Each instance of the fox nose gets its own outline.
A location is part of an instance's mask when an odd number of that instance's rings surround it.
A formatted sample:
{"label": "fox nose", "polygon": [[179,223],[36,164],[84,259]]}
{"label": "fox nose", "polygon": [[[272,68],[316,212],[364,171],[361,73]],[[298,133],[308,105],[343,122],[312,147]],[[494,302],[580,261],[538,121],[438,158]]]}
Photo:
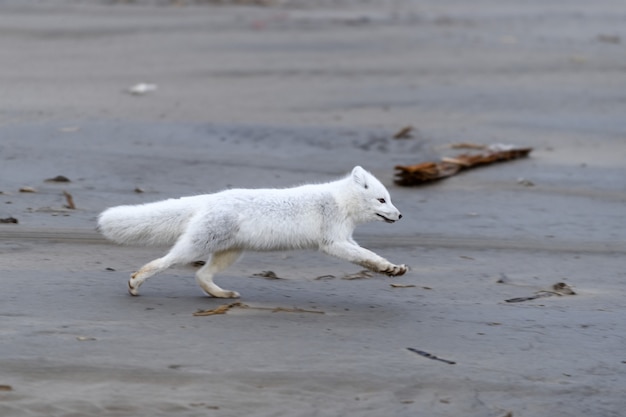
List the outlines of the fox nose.
{"label": "fox nose", "polygon": [[399,214],[398,218],[401,219],[403,217],[402,214]]}

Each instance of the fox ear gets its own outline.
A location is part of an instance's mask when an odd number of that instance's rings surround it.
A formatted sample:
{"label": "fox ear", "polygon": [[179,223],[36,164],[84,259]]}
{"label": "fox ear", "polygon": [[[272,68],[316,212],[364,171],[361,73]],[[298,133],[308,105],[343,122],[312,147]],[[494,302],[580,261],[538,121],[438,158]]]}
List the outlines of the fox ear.
{"label": "fox ear", "polygon": [[369,188],[367,182],[367,173],[363,168],[359,166],[355,166],[352,171],[352,178],[354,182],[358,185],[362,186],[363,188],[367,189]]}

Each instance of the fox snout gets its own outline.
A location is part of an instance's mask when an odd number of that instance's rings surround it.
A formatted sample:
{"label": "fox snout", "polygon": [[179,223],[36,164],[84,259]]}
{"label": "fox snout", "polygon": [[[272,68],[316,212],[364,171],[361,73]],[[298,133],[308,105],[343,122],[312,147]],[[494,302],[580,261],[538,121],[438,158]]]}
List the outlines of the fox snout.
{"label": "fox snout", "polygon": [[398,220],[402,219],[402,214],[398,211],[397,210],[393,212],[381,213],[376,213],[376,217],[377,216],[382,220],[388,223],[393,223]]}
{"label": "fox snout", "polygon": [[401,213],[395,206],[390,203],[392,211],[390,215],[386,217],[388,217],[397,221],[398,220],[402,219],[402,217],[403,217]]}

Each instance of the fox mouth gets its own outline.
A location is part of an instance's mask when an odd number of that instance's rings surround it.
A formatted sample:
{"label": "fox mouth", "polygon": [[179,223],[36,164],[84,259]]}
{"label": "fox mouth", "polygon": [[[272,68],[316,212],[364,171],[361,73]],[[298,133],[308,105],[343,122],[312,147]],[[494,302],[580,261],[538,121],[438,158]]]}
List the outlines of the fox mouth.
{"label": "fox mouth", "polygon": [[382,218],[385,222],[389,223],[393,223],[396,221],[391,219],[390,219],[380,214],[376,213],[376,215]]}

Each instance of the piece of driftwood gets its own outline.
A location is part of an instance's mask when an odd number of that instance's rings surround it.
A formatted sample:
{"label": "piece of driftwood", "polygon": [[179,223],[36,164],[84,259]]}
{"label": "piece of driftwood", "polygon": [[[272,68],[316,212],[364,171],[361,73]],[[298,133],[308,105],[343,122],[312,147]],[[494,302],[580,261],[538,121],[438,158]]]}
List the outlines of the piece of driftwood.
{"label": "piece of driftwood", "polygon": [[455,175],[460,171],[485,165],[527,157],[533,148],[518,148],[506,145],[492,145],[484,148],[475,147],[478,149],[485,149],[485,152],[475,153],[464,153],[454,157],[445,157],[437,162],[427,162],[406,166],[399,165],[395,167],[396,171],[395,183],[402,186],[410,186],[419,185],[449,177]]}

